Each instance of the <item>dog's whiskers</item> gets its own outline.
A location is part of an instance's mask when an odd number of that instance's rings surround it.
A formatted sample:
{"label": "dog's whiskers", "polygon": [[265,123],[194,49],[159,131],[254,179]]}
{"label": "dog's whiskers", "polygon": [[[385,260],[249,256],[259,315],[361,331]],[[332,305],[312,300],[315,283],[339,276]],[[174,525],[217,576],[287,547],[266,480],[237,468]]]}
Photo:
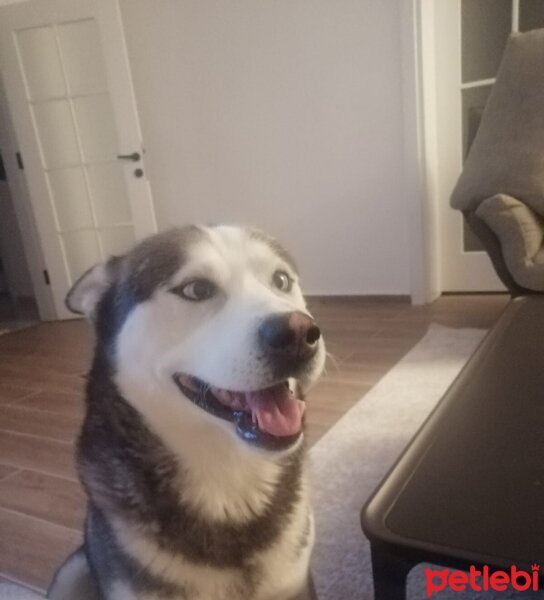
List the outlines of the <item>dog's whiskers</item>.
{"label": "dog's whiskers", "polygon": [[[326,351],[326,355],[333,367],[336,372],[340,371],[341,361],[336,358],[330,351]],[[329,374],[329,370],[326,362],[323,372],[326,376],[327,375]]]}

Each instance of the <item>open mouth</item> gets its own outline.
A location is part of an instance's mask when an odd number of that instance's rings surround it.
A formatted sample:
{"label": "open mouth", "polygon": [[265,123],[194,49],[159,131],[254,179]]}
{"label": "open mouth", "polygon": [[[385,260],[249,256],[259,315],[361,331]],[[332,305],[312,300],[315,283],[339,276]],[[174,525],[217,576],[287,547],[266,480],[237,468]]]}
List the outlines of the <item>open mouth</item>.
{"label": "open mouth", "polygon": [[174,374],[174,380],[184,395],[195,404],[212,415],[234,423],[238,434],[245,440],[265,448],[277,450],[287,448],[295,442],[301,434],[305,404],[290,387],[287,380],[263,389],[244,392],[235,392],[214,387],[195,377],[185,374]]}

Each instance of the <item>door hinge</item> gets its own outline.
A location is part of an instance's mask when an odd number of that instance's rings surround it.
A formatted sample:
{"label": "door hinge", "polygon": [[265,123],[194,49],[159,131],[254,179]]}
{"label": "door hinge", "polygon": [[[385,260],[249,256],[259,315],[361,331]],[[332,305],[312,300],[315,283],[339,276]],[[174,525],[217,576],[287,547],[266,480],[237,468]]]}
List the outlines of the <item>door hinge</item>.
{"label": "door hinge", "polygon": [[45,269],[44,268],[43,273],[45,284],[49,286],[50,285],[50,281],[49,274],[47,269]]}
{"label": "door hinge", "polygon": [[19,169],[24,170],[24,165],[22,157],[19,151],[18,153],[17,151],[16,156],[17,162]]}

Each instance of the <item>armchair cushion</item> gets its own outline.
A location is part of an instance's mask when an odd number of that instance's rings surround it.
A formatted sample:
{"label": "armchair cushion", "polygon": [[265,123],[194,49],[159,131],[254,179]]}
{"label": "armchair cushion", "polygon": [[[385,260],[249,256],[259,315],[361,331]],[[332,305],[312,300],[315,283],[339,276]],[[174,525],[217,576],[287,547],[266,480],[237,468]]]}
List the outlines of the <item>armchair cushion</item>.
{"label": "armchair cushion", "polygon": [[484,200],[475,211],[476,216],[486,223],[499,239],[504,260],[515,282],[524,287],[537,291],[544,291],[544,250],[542,246],[544,238],[544,230],[542,218],[526,205],[515,198],[504,194],[498,194]]}
{"label": "armchair cushion", "polygon": [[521,34],[513,34],[510,38],[493,88],[482,118],[478,131],[451,198],[452,207],[465,211],[474,211],[481,201],[500,192],[520,199],[536,212],[544,217],[544,70],[543,66],[544,46],[544,29]]}

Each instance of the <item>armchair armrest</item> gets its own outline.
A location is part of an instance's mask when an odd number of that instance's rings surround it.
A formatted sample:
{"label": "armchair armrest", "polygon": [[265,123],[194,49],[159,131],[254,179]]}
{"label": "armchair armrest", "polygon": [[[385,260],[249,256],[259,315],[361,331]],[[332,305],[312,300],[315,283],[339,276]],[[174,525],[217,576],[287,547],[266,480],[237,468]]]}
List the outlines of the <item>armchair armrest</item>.
{"label": "armchair armrest", "polygon": [[541,217],[525,204],[513,197],[505,194],[497,194],[481,202],[475,213],[493,232],[499,240],[504,261],[512,277],[517,284],[525,288],[536,291],[544,291],[544,255],[541,250],[544,238],[544,226]]}

